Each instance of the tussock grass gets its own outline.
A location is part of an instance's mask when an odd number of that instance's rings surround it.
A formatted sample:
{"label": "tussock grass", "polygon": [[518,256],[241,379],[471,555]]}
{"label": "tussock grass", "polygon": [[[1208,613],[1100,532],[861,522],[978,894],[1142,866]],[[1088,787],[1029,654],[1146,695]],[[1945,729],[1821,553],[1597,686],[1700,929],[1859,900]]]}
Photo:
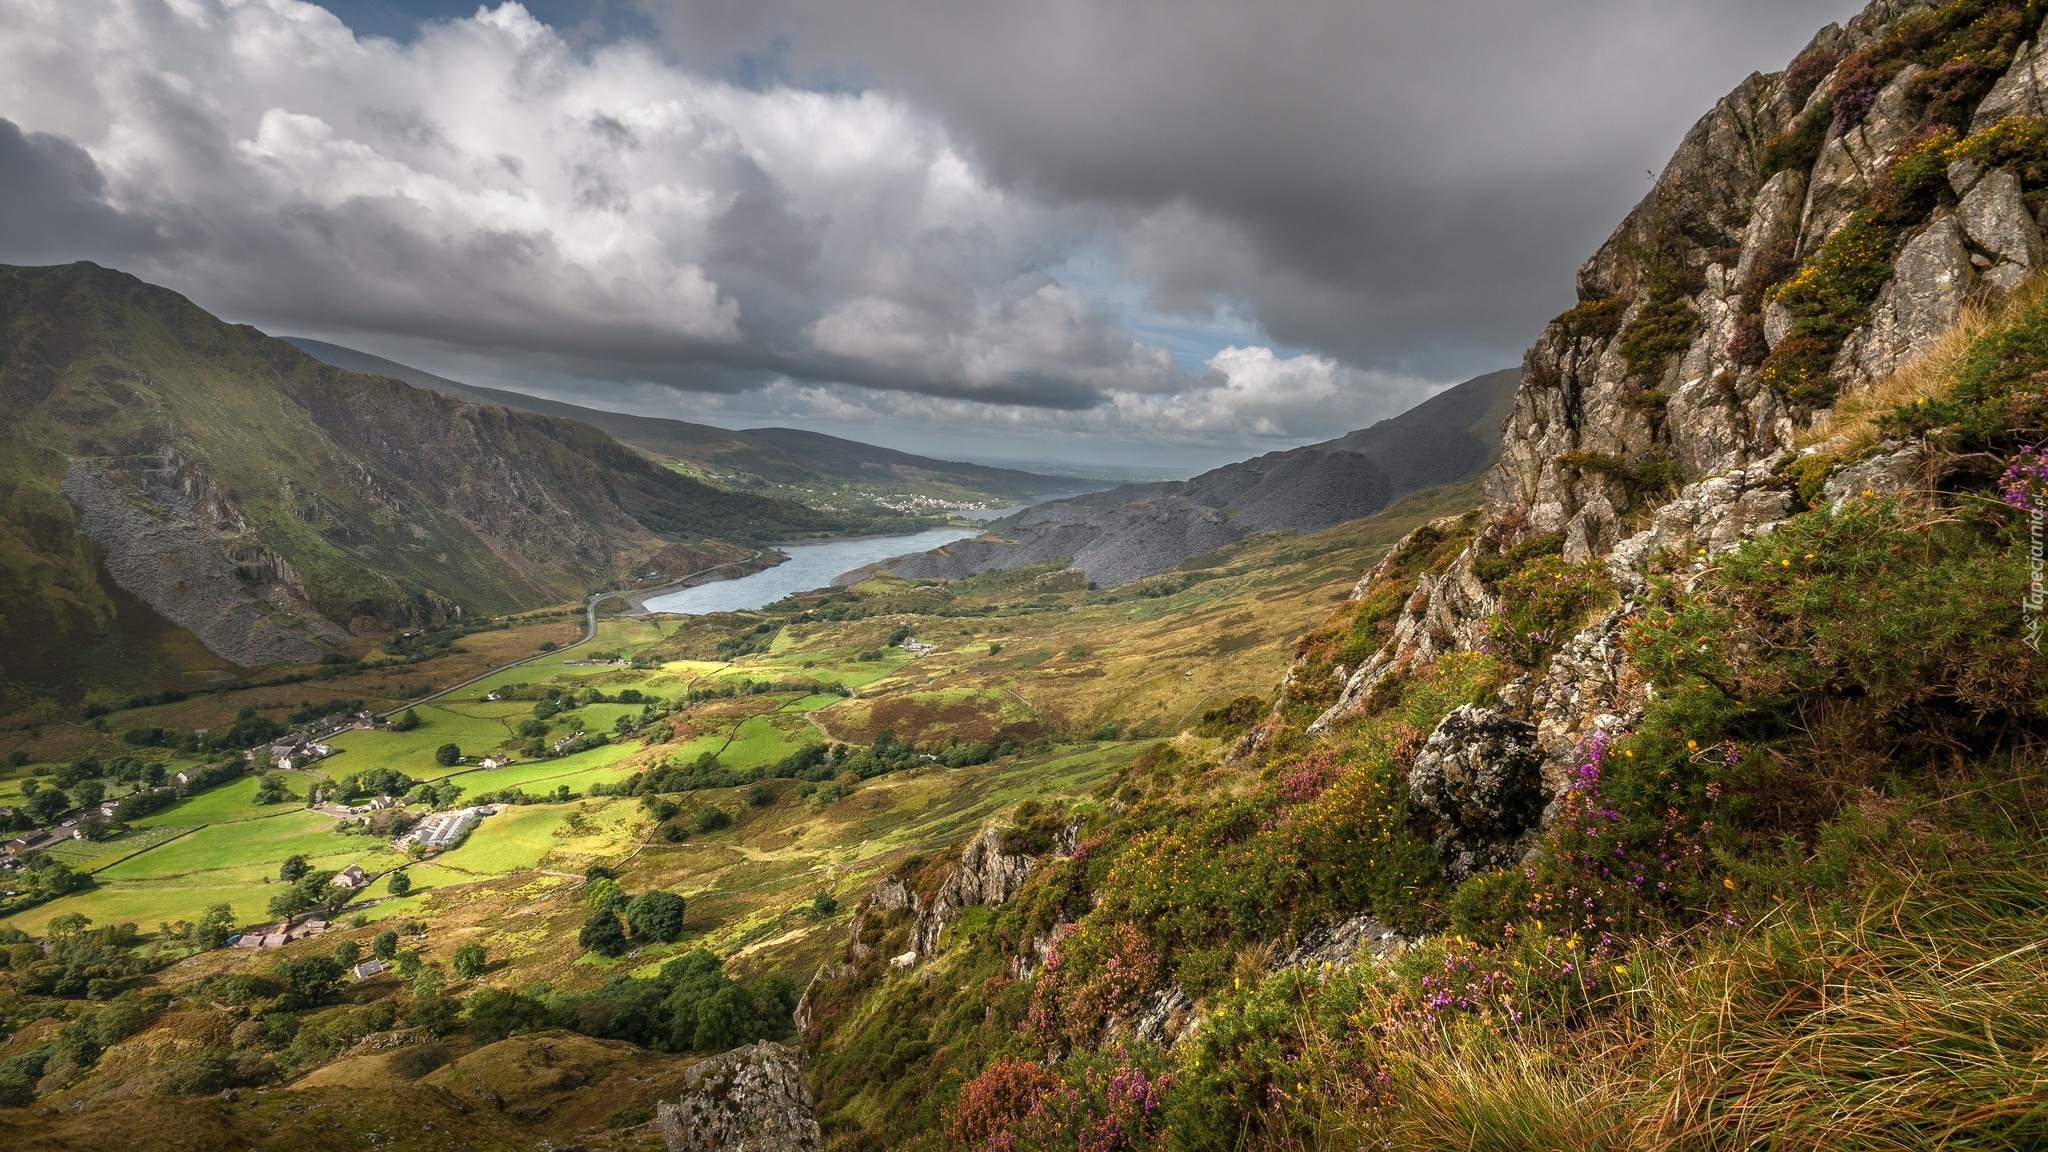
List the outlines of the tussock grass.
{"label": "tussock grass", "polygon": [[[1413,1149],[1590,1149],[1653,1152],[1750,1149],[2031,1149],[2048,1147],[2048,835],[2035,822],[2044,781],[2039,777],[1958,792],[1936,803],[1898,807],[1881,820],[1849,815],[1837,835],[1834,863],[1815,857],[1793,867],[1808,875],[1852,861],[1854,883],[1814,887],[1814,899],[1781,902],[1699,949],[1637,952],[1625,985],[1594,1005],[1594,1018],[1578,1030],[1470,1021],[1419,1034],[1387,1033],[1363,1041],[1380,1070],[1376,1090],[1343,1092],[1324,1145]],[[1308,1056],[1323,1068],[1360,1062],[1331,1052]],[[1826,891],[1856,891],[1855,900],[1827,900]]]}

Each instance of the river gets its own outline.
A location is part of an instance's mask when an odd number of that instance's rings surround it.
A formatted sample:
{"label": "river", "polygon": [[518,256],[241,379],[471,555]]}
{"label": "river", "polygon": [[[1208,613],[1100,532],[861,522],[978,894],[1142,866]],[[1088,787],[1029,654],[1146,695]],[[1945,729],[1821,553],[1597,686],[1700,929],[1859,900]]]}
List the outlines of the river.
{"label": "river", "polygon": [[647,612],[689,614],[758,609],[792,594],[828,586],[835,576],[888,558],[925,551],[977,535],[978,529],[945,528],[904,535],[843,540],[811,544],[785,544],[777,547],[790,558],[777,566],[734,579],[721,580],[652,597],[645,602]]}

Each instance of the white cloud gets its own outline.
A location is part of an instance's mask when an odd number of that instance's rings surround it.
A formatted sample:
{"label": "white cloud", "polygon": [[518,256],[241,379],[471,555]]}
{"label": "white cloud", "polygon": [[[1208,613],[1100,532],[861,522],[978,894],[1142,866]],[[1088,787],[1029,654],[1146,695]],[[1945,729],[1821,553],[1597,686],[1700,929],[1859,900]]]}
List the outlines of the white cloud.
{"label": "white cloud", "polygon": [[[1233,346],[1193,371],[1128,327],[1129,312],[1172,238],[1200,234],[1184,208],[1169,209],[1175,225],[1146,228],[1143,213],[1042,201],[996,184],[931,116],[887,93],[741,87],[681,67],[649,45],[625,39],[584,52],[510,2],[425,28],[413,43],[358,37],[322,7],[293,0],[0,0],[0,116],[43,138],[23,156],[89,156],[100,177],[54,170],[38,189],[68,181],[121,216],[53,213],[33,253],[98,259],[178,289],[231,318],[383,349],[440,347],[454,358],[519,363],[499,377],[618,382],[653,382],[735,397],[691,402],[706,411],[762,411],[764,419],[921,420],[943,427],[1216,444],[1318,439],[1395,411],[1421,392],[1414,381],[1354,370],[1324,357]],[[1124,284],[1063,284],[1048,274],[1081,249],[1125,252]],[[8,237],[34,233],[34,221],[0,231],[0,260]],[[1231,301],[1205,298],[1186,306],[1200,313]]]}

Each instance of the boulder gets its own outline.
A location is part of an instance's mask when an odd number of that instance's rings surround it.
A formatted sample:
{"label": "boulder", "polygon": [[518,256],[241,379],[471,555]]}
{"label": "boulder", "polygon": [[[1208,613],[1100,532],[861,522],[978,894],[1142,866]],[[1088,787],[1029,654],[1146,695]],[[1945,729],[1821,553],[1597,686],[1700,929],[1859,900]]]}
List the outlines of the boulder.
{"label": "boulder", "polygon": [[1542,759],[1534,726],[1501,708],[1464,705],[1445,716],[1418,752],[1409,773],[1409,795],[1417,817],[1435,836],[1435,845],[1452,880],[1515,860],[1511,842],[1536,824],[1544,805],[1541,772]]}
{"label": "boulder", "polygon": [[679,1102],[659,1104],[657,1120],[669,1152],[815,1152],[823,1146],[820,1128],[813,1115],[814,1097],[802,1078],[799,1063],[789,1049],[764,1040],[703,1061],[686,1073],[686,1092]]}

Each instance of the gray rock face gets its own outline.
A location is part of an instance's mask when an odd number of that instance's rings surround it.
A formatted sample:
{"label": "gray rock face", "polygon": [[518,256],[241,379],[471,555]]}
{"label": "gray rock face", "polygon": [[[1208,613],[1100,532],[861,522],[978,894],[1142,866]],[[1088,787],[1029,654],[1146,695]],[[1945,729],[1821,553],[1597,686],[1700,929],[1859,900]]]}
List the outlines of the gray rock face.
{"label": "gray rock face", "polygon": [[2048,34],[2020,49],[2007,71],[1981,102],[1972,118],[1971,131],[1979,131],[2011,115],[2041,115],[2048,110]]}
{"label": "gray rock face", "polygon": [[[1976,277],[1962,230],[1953,218],[1937,220],[1907,242],[1895,261],[1893,278],[1881,289],[1868,321],[1848,338],[1838,353],[1833,374],[1848,387],[1869,383],[1894,371],[1919,348],[1956,324]],[[1972,196],[1995,182],[1987,175]]]}
{"label": "gray rock face", "polygon": [[1268,966],[1269,972],[1289,968],[1318,968],[1325,965],[1335,969],[1349,969],[1363,952],[1378,960],[1395,956],[1408,945],[1407,938],[1369,915],[1360,915],[1319,926],[1302,937],[1296,947]]}
{"label": "gray rock face", "polygon": [[1416,813],[1435,831],[1437,852],[1446,860],[1446,872],[1455,880],[1515,858],[1511,841],[1536,824],[1545,803],[1541,770],[1543,758],[1533,726],[1502,709],[1467,705],[1455,709],[1440,722],[1415,758],[1408,777],[1410,799]]}
{"label": "gray rock face", "polygon": [[1148,1042],[1169,1048],[1186,1034],[1194,1013],[1194,1002],[1175,984],[1155,992],[1142,1001],[1129,1020],[1130,1037],[1134,1040]]}
{"label": "gray rock face", "polygon": [[661,1102],[657,1119],[669,1152],[815,1152],[822,1147],[821,1130],[812,1113],[815,1102],[793,1053],[776,1043],[764,1041],[702,1061],[686,1074],[687,1092],[678,1103]]}
{"label": "gray rock face", "polygon": [[1908,445],[1835,470],[1823,482],[1823,499],[1837,512],[1851,499],[1859,498],[1866,492],[1880,496],[1908,491],[1915,486],[1925,455],[1920,445]]}
{"label": "gray rock face", "polygon": [[1910,106],[1906,88],[1926,69],[1910,64],[1880,91],[1861,123],[1839,136],[1829,135],[1809,178],[1809,192],[1801,226],[1799,252],[1810,256],[1868,200],[1872,180],[1917,136],[1917,122]]}
{"label": "gray rock face", "polygon": [[1026,882],[1038,861],[1034,856],[1001,852],[1002,832],[991,826],[970,842],[929,906],[919,911],[911,935],[911,947],[920,959],[927,959],[942,949],[944,929],[967,907],[976,905],[997,906],[1006,901]]}
{"label": "gray rock face", "polygon": [[324,649],[315,641],[345,642],[347,633],[316,613],[297,574],[283,557],[253,541],[239,513],[213,483],[170,450],[159,456],[140,458],[123,469],[92,461],[77,461],[66,471],[61,488],[77,511],[83,533],[104,551],[106,569],[117,585],[151,605],[164,618],[191,632],[214,654],[244,668],[318,660]]}

